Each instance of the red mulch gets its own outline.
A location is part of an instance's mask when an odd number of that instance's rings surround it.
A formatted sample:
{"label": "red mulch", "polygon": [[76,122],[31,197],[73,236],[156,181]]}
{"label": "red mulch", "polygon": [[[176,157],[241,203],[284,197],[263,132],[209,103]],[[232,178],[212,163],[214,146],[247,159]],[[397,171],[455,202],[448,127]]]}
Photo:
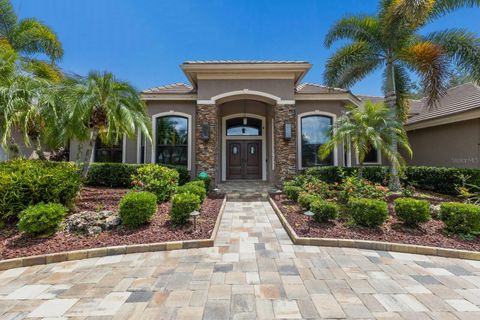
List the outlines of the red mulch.
{"label": "red mulch", "polygon": [[[156,214],[149,225],[135,229],[121,228],[109,231],[105,231],[95,236],[72,234],[65,231],[59,231],[50,237],[40,238],[33,238],[24,236],[18,233],[10,234],[0,234],[0,259],[5,259],[81,249],[123,245],[138,244],[195,239],[205,239],[210,238],[224,198],[207,197],[200,210],[201,214],[197,219],[197,230],[193,233],[193,223],[189,222],[184,226],[177,228],[173,227],[168,220],[170,204],[166,203],[160,204]],[[118,203],[123,195],[129,191],[128,189],[90,188],[82,188],[76,206],[71,212],[106,210],[117,211]]]}
{"label": "red mulch", "polygon": [[[411,229],[406,227],[396,218],[393,207],[393,199],[396,197],[391,197],[387,200],[389,204],[390,218],[381,227],[373,229],[349,225],[347,219],[340,218],[334,221],[327,223],[319,223],[307,218],[303,213],[304,211],[299,205],[288,199],[284,195],[280,195],[278,200],[273,197],[276,204],[286,219],[298,235],[304,237],[349,239],[370,240],[399,243],[429,246],[476,251],[480,251],[480,236],[471,241],[463,240],[454,235],[447,235],[443,233],[444,224],[441,220],[433,219],[426,223],[421,225],[420,229]],[[436,204],[442,202],[439,198],[429,201]],[[450,197],[443,200],[451,201]]]}

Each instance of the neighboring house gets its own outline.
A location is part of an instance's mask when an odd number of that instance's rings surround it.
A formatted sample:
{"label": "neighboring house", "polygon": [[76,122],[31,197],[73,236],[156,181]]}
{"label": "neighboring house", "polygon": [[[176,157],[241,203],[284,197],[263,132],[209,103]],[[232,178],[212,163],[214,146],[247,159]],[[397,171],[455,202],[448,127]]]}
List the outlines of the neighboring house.
{"label": "neighboring house", "polygon": [[466,83],[453,88],[449,89],[436,106],[429,109],[425,107],[421,100],[414,100],[411,104],[410,116],[406,127],[413,152],[413,158],[408,160],[408,164],[413,165],[478,168],[480,168],[480,87],[472,83]]}
{"label": "neighboring house", "polygon": [[[294,176],[299,169],[317,165],[349,165],[356,164],[354,157],[340,144],[328,159],[320,160],[317,154],[319,146],[327,140],[329,127],[345,109],[346,104],[360,105],[362,101],[347,90],[300,82],[312,65],[304,61],[187,61],[180,66],[191,84],[178,83],[149,89],[142,92],[153,127],[153,143],[140,136],[133,140],[127,139],[113,148],[97,145],[94,156],[94,161],[122,161],[128,163],[158,163],[187,166],[193,176],[204,170],[217,182],[240,179],[264,180],[275,184]],[[70,147],[71,160],[76,156],[77,144],[73,141]]]}

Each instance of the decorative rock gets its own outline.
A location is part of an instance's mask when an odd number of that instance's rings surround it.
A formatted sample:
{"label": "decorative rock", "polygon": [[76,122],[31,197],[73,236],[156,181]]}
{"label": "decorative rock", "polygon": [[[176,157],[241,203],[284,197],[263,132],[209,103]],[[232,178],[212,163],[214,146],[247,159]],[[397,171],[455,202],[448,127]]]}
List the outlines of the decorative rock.
{"label": "decorative rock", "polygon": [[87,228],[89,229],[87,230],[89,235],[96,235],[101,233],[102,232],[102,228],[97,226],[92,226]]}
{"label": "decorative rock", "polygon": [[121,222],[120,217],[115,212],[104,210],[99,212],[89,211],[83,211],[79,213],[73,214],[68,217],[66,223],[68,232],[76,232],[92,234],[97,234],[105,230],[109,230],[114,228],[118,226]]}
{"label": "decorative rock", "polygon": [[114,215],[107,217],[105,221],[105,228],[108,230],[114,229],[116,227],[121,224],[121,218],[117,215]]}

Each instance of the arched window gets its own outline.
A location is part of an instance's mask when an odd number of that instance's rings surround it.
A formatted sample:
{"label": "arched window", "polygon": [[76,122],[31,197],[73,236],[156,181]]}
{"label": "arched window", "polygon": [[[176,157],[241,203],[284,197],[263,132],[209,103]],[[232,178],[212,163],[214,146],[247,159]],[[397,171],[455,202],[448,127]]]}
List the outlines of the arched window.
{"label": "arched window", "polygon": [[333,151],[327,158],[321,160],[318,154],[319,148],[328,141],[331,127],[333,123],[332,117],[321,115],[310,115],[308,116],[301,117],[300,125],[301,135],[301,161],[302,167],[306,167],[326,165],[334,165]]}
{"label": "arched window", "polygon": [[226,136],[262,136],[262,120],[255,118],[246,117],[240,118],[234,118],[226,120]]}
{"label": "arched window", "polygon": [[171,116],[165,116],[156,118],[156,135],[155,139],[156,151],[156,157],[155,162],[160,164],[183,165],[188,166],[188,136],[189,125],[188,120],[186,117],[175,115]]}

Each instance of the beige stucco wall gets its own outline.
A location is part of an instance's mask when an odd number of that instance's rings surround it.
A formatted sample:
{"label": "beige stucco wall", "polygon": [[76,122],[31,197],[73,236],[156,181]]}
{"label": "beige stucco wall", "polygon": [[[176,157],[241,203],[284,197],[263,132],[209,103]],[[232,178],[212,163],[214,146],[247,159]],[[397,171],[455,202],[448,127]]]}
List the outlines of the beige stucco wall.
{"label": "beige stucco wall", "polygon": [[[297,117],[305,113],[318,111],[333,114],[338,118],[345,110],[345,103],[340,101],[322,101],[300,100],[295,103],[297,113]],[[337,164],[341,166],[346,165],[344,158],[344,152],[343,145],[337,146]],[[301,163],[300,156],[297,151],[297,165]],[[352,154],[352,165],[354,160]]]}
{"label": "beige stucco wall", "polygon": [[438,126],[408,131],[408,134],[413,152],[413,159],[407,161],[409,165],[441,166],[454,167],[479,168],[480,164],[479,144],[480,142],[480,119],[475,119]]}
{"label": "beige stucco wall", "polygon": [[219,94],[246,89],[268,93],[277,96],[284,100],[294,100],[294,84],[293,79],[224,79],[220,80],[198,80],[198,100],[207,100]]}

